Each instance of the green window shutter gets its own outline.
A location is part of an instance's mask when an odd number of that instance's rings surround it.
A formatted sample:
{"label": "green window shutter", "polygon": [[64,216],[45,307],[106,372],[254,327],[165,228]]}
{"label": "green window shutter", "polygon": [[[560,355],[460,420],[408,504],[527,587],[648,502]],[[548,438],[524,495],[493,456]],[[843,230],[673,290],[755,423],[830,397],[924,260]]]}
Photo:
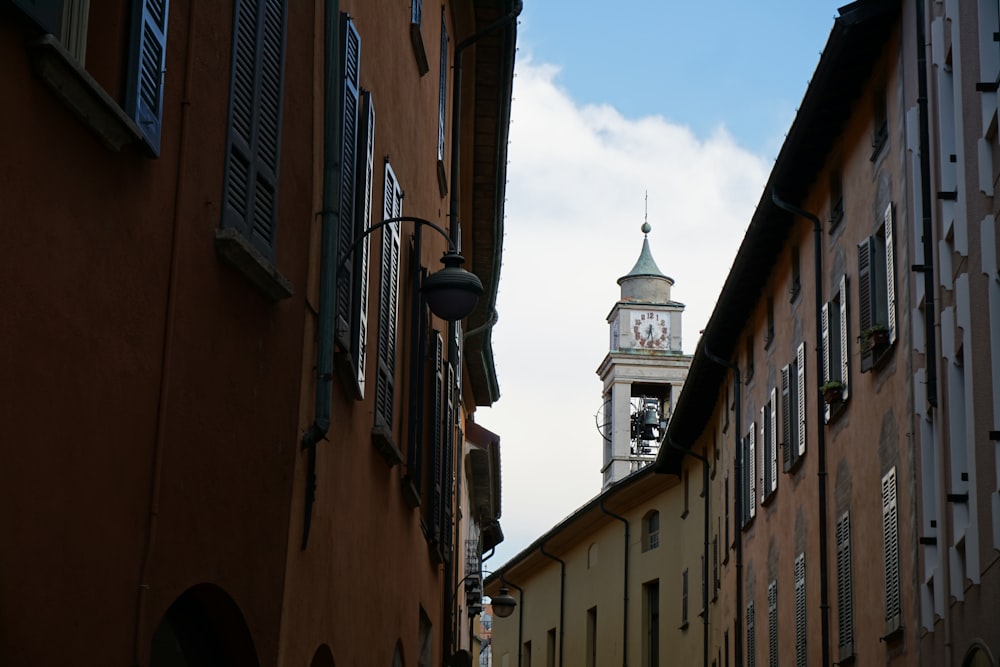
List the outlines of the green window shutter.
{"label": "green window shutter", "polygon": [[887,325],[889,332],[889,340],[890,344],[895,342],[897,333],[896,328],[895,268],[894,263],[894,234],[893,207],[890,202],[884,214],[884,222],[886,273],[886,287]]}
{"label": "green window shutter", "polygon": [[237,228],[268,261],[273,261],[276,235],[279,170],[280,127],[285,37],[285,3],[279,0],[236,0],[229,120],[222,227]]}
{"label": "green window shutter", "polygon": [[[858,271],[859,315],[859,327],[862,334],[872,327],[875,323],[876,286],[872,274],[872,259],[875,255],[875,245],[873,237],[867,237],[858,247],[859,267]],[[863,344],[861,356],[861,373],[872,369],[874,362],[874,353],[872,349]]]}
{"label": "green window shutter", "polygon": [[[361,141],[368,137],[360,137],[359,122],[361,99],[359,82],[360,70],[360,37],[352,19],[346,14],[341,14],[340,21],[341,102],[339,111],[340,127],[333,130],[340,132],[341,143],[340,168],[339,219],[337,234],[339,251],[341,255],[351,248],[356,238],[357,212],[355,207],[360,163],[359,154],[365,151],[367,145],[361,146]],[[352,351],[352,330],[354,306],[355,276],[361,262],[367,263],[367,257],[359,256],[369,252],[369,244],[366,239],[356,255],[347,259],[338,265],[337,280],[336,342],[344,350]],[[371,99],[368,95],[369,113]]]}
{"label": "green window shutter", "polygon": [[849,377],[849,361],[850,357],[849,334],[849,319],[847,274],[841,276],[839,288],[840,330],[839,350],[840,354],[840,379],[843,384],[843,398],[845,402],[849,395],[850,382]]}
{"label": "green window shutter", "polygon": [[161,135],[168,12],[169,0],[137,0],[133,3],[129,61],[126,91],[126,113],[138,124],[149,151],[155,156],[159,156]]}

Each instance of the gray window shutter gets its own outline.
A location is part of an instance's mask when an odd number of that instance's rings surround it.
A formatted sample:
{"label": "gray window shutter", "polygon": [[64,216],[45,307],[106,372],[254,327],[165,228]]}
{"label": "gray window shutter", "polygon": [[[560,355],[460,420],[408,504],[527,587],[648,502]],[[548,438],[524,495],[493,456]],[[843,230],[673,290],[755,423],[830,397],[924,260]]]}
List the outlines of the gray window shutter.
{"label": "gray window shutter", "polygon": [[445,411],[444,394],[445,386],[443,340],[440,333],[434,332],[434,367],[435,373],[433,393],[432,455],[433,474],[432,478],[431,505],[428,515],[430,526],[430,533],[433,541],[440,544],[442,539],[441,526],[442,505],[443,501],[442,488],[444,460],[444,437]]}
{"label": "gray window shutter", "polygon": [[747,604],[746,617],[746,631],[747,635],[746,644],[746,661],[747,667],[755,667],[756,661],[755,636],[755,624],[754,603],[752,600]]}
{"label": "gray window shutter", "polygon": [[282,97],[285,33],[285,3],[279,0],[236,0],[227,158],[222,226],[238,229],[268,261],[273,261],[277,218],[281,103]]}
{"label": "gray window shutter", "polygon": [[804,554],[799,554],[794,563],[795,601],[795,627],[796,649],[796,667],[807,667],[807,645],[805,571]]}
{"label": "gray window shutter", "polygon": [[896,309],[895,286],[893,210],[891,202],[887,207],[884,216],[885,249],[886,267],[887,323],[890,344],[896,341]]}
{"label": "gray window shutter", "polygon": [[883,529],[887,633],[893,632],[899,627],[901,620],[901,592],[898,533],[897,494],[896,471],[894,467],[882,478]]}
{"label": "gray window shutter", "polygon": [[450,561],[453,550],[453,487],[454,477],[453,466],[455,458],[455,429],[457,408],[455,366],[449,362],[446,366],[445,387],[444,424],[444,461],[441,469],[442,475],[443,498],[442,509],[442,545],[443,555],[446,561]]}
{"label": "gray window shutter", "polygon": [[[346,262],[353,265],[351,288],[350,336],[349,345],[357,399],[363,398],[365,393],[367,349],[370,264],[370,236],[365,235],[354,255]],[[354,218],[355,240],[365,234],[370,226],[374,160],[374,143],[375,113],[371,92],[363,91],[360,98],[361,106],[357,176],[356,212]]]}
{"label": "gray window shutter", "polygon": [[806,449],[806,394],[805,371],[806,360],[805,347],[805,343],[800,343],[797,349],[797,382],[796,386],[797,398],[797,428],[796,432],[798,441],[798,456],[804,456]]}
{"label": "gray window shutter", "polygon": [[840,350],[840,379],[843,384],[843,399],[846,401],[849,395],[849,389],[850,385],[849,376],[849,361],[850,357],[849,334],[849,322],[847,274],[841,277],[839,289],[840,329],[839,334],[840,338],[839,342]]}
{"label": "gray window shutter", "polygon": [[[342,257],[356,240],[357,223],[356,200],[358,195],[359,153],[368,148],[360,142],[367,138],[359,136],[359,123],[361,96],[359,84],[360,68],[360,37],[352,19],[347,14],[341,14],[340,22],[341,102],[339,113],[341,146],[340,165],[339,218],[337,233],[339,253]],[[355,255],[338,264],[337,275],[337,305],[335,335],[337,344],[344,350],[352,350],[352,317],[354,309],[354,278],[361,262],[367,263],[369,243],[366,239]]]}
{"label": "gray window shutter", "polygon": [[[831,379],[830,316],[829,318],[830,304],[828,301],[821,306],[821,347],[823,363],[822,371],[821,384],[825,383]],[[825,404],[825,420],[828,422],[831,416],[831,405]]]}
{"label": "gray window shutter", "polygon": [[[390,223],[382,228],[382,248],[380,276],[380,291],[375,408],[375,426],[380,426],[391,432],[393,427],[394,394],[398,304],[400,238],[399,223]],[[402,193],[391,166],[385,163],[385,179],[383,220],[401,216]]]}
{"label": "gray window shutter", "polygon": [[448,68],[448,48],[449,40],[444,11],[442,11],[441,24],[440,63],[438,125],[438,135],[437,158],[439,162],[444,162],[445,146],[445,132]]}
{"label": "gray window shutter", "polygon": [[129,61],[126,92],[126,113],[138,124],[149,151],[155,156],[159,156],[161,135],[168,13],[169,0],[136,0],[133,5]]}
{"label": "gray window shutter", "polygon": [[756,424],[752,424],[747,436],[748,446],[747,451],[748,451],[746,464],[747,468],[748,490],[748,517],[753,518],[756,512],[756,505],[757,501],[756,492],[757,471],[756,466],[756,444],[755,440],[756,430]]}
{"label": "gray window shutter", "polygon": [[[862,335],[875,324],[875,315],[874,310],[877,299],[875,294],[876,286],[873,279],[871,261],[875,255],[874,238],[868,237],[858,246],[859,266],[858,272],[859,314],[859,327]],[[863,344],[861,356],[861,372],[865,372],[871,369],[874,363],[874,351]]]}
{"label": "gray window shutter", "polygon": [[791,365],[785,365],[781,370],[781,383],[782,399],[781,403],[782,423],[783,462],[784,470],[788,470],[792,461],[792,447],[796,446],[797,440],[794,436],[793,425],[797,421],[793,414],[793,408],[791,376]]}
{"label": "gray window shutter", "polygon": [[772,388],[770,395],[768,420],[769,418],[770,431],[768,439],[768,444],[770,455],[768,464],[770,467],[770,484],[769,491],[772,492],[776,491],[778,481],[777,453],[777,392],[775,388]]}
{"label": "gray window shutter", "polygon": [[845,512],[837,523],[836,530],[837,556],[838,629],[841,659],[854,654],[853,593],[849,512]]}
{"label": "gray window shutter", "polygon": [[768,586],[768,622],[769,656],[769,667],[779,667],[778,652],[778,630],[777,625],[778,621],[777,612],[777,599],[776,582],[772,581]]}

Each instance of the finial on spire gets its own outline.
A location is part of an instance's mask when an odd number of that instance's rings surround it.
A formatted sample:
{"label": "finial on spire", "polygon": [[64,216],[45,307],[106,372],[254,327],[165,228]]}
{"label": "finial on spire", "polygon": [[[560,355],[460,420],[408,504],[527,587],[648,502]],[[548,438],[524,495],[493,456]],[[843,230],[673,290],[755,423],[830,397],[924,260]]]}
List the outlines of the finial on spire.
{"label": "finial on spire", "polygon": [[645,193],[645,206],[644,221],[641,227],[641,231],[646,235],[651,231],[651,227],[648,222],[648,189]]}

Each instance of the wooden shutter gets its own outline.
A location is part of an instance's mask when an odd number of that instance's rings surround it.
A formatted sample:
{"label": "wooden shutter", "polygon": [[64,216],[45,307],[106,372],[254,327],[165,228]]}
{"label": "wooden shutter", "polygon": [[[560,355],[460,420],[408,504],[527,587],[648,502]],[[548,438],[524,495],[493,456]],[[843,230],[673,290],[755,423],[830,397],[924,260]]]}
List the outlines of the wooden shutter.
{"label": "wooden shutter", "polygon": [[[382,426],[391,432],[393,427],[394,392],[397,333],[400,243],[399,223],[390,223],[382,228],[382,249],[380,271],[380,291],[375,410],[375,426]],[[401,216],[402,193],[389,162],[385,163],[385,179],[383,220]]]}
{"label": "wooden shutter", "polygon": [[801,342],[797,349],[797,382],[796,386],[797,394],[797,424],[798,456],[804,456],[806,449],[806,394],[805,371],[806,362],[805,353],[805,344]]}
{"label": "wooden shutter", "polygon": [[837,523],[836,530],[837,556],[838,631],[839,639],[838,641],[842,657],[853,654],[854,635],[853,618],[853,589],[851,556],[849,512],[845,512]]}
{"label": "wooden shutter", "polygon": [[796,650],[796,667],[807,667],[806,641],[807,636],[806,617],[806,589],[804,554],[799,554],[794,563],[795,599],[795,628]]}
{"label": "wooden shutter", "polygon": [[892,468],[882,479],[883,528],[886,612],[887,630],[890,632],[898,628],[901,618],[901,603],[897,500],[896,469]]}
{"label": "wooden shutter", "polygon": [[784,471],[788,470],[792,461],[792,447],[797,445],[797,440],[794,436],[792,427],[796,420],[793,416],[793,409],[791,375],[791,365],[785,365],[781,370],[781,383],[782,399],[781,403],[783,459]]}
{"label": "wooden shutter", "polygon": [[768,586],[768,622],[769,656],[769,667],[779,667],[778,655],[777,612],[777,599],[776,582],[772,581]]}
{"label": "wooden shutter", "polygon": [[849,377],[849,361],[850,357],[849,336],[849,322],[847,274],[841,276],[839,291],[840,327],[839,335],[840,369],[840,379],[843,385],[842,398],[846,401],[849,395],[850,382]]}
{"label": "wooden shutter", "polygon": [[443,339],[439,332],[434,332],[434,373],[432,440],[432,462],[433,468],[431,498],[431,506],[428,515],[430,526],[430,533],[434,542],[440,544],[441,538],[442,491],[444,444],[444,366]]}
{"label": "wooden shutter", "polygon": [[770,470],[770,492],[776,491],[778,478],[777,455],[777,391],[773,387],[770,394],[769,409],[769,413],[768,417],[770,426],[769,441],[770,458],[769,462]]}
{"label": "wooden shutter", "polygon": [[754,518],[756,511],[756,481],[757,477],[756,464],[756,444],[755,440],[756,430],[756,424],[752,424],[747,436],[747,452],[748,508],[747,517]]}
{"label": "wooden shutter", "polygon": [[427,335],[429,324],[428,309],[419,288],[427,274],[427,270],[419,264],[422,253],[422,236],[419,232],[414,234],[410,261],[412,282],[414,286],[411,303],[412,313],[410,332],[410,365],[409,369],[408,414],[407,470],[406,475],[418,495],[422,488],[422,471],[425,401],[425,394],[427,389],[426,356]]}
{"label": "wooden shutter", "polygon": [[[875,254],[874,241],[873,237],[868,237],[858,246],[859,266],[858,272],[859,314],[859,321],[860,333],[863,334],[875,324],[875,316],[874,309],[877,302],[875,294],[875,283],[873,279],[871,261]],[[874,351],[863,343],[861,357],[861,372],[865,372],[873,368],[874,358]]]}
{"label": "wooden shutter", "polygon": [[896,341],[896,307],[895,284],[894,249],[894,232],[893,207],[891,203],[887,206],[884,216],[884,222],[886,273],[886,289],[887,325],[889,333],[889,344]]}
{"label": "wooden shutter", "polygon": [[[355,205],[358,194],[359,158],[359,144],[364,152],[369,147],[361,143],[368,138],[359,136],[359,122],[361,99],[359,82],[360,70],[360,37],[352,19],[346,14],[340,14],[340,60],[342,68],[340,75],[341,92],[339,113],[340,127],[333,130],[339,132],[341,141],[340,166],[339,217],[337,232],[338,257],[336,294],[337,300],[335,335],[337,344],[344,350],[350,352],[352,348],[352,317],[354,309],[354,278],[361,262],[367,263],[368,258],[359,256],[368,252],[370,247],[368,240],[362,241],[362,246],[353,257],[344,257],[356,240],[358,218]],[[371,98],[368,94],[369,115],[371,112]]]}
{"label": "wooden shutter", "polygon": [[126,100],[126,112],[138,125],[149,151],[155,156],[159,156],[162,124],[163,93],[167,36],[169,0],[142,0],[133,4]]}
{"label": "wooden shutter", "polygon": [[233,56],[224,204],[222,226],[237,229],[269,262],[274,260],[274,243],[276,237],[279,166],[280,127],[285,37],[285,3],[279,0],[236,0],[233,48]]}
{"label": "wooden shutter", "polygon": [[359,400],[365,396],[366,374],[370,269],[370,236],[365,235],[370,225],[374,162],[374,142],[375,114],[371,92],[363,91],[360,97],[361,105],[359,143],[357,166],[356,210],[354,224],[354,238],[362,238],[358,247],[345,264],[352,264],[350,304],[350,333],[349,346],[354,382],[355,395]]}
{"label": "wooden shutter", "polygon": [[746,646],[746,661],[747,667],[755,667],[756,661],[755,638],[755,624],[754,603],[752,600],[748,602],[746,612],[746,631],[747,635]]}

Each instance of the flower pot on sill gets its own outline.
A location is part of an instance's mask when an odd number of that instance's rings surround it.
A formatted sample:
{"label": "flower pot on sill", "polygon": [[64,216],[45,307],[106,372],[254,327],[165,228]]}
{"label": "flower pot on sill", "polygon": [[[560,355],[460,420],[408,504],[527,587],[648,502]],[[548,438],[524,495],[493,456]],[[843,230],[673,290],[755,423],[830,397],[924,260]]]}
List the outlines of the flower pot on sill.
{"label": "flower pot on sill", "polygon": [[827,404],[831,406],[842,402],[843,398],[843,387],[831,387],[824,390],[824,399]]}
{"label": "flower pot on sill", "polygon": [[867,348],[870,350],[878,350],[884,348],[888,343],[888,331],[880,328],[872,330],[867,333]]}

